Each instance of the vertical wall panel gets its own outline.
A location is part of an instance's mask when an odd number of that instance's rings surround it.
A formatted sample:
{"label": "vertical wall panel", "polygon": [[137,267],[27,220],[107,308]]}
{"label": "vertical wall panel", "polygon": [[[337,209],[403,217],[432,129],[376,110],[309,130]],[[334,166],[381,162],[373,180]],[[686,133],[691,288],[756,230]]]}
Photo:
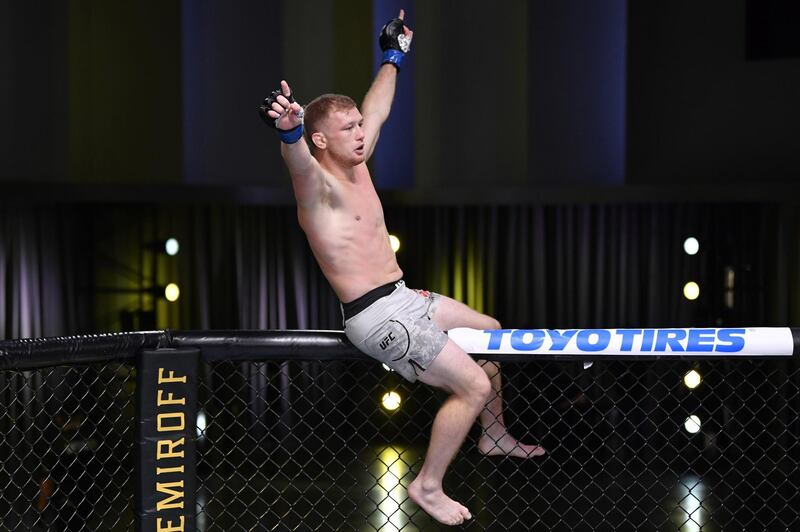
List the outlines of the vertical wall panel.
{"label": "vertical wall panel", "polygon": [[[414,149],[415,127],[414,121],[415,93],[415,46],[412,40],[411,52],[406,55],[397,78],[396,90],[391,113],[381,132],[380,140],[373,155],[372,162],[375,182],[379,188],[411,188],[414,184]],[[416,10],[415,2],[409,0],[374,0],[372,34],[373,72],[377,72],[380,67],[383,55],[377,37],[383,25],[389,20],[397,16],[402,7],[405,11],[405,21],[413,32]]]}
{"label": "vertical wall panel", "polygon": [[243,184],[275,185],[285,182],[275,133],[266,127],[257,115],[258,104],[278,85],[282,75],[284,22],[282,13],[283,3],[248,0],[233,2],[219,2],[208,0],[186,0],[182,2],[183,142],[185,181],[190,183],[230,185]]}
{"label": "vertical wall panel", "polygon": [[444,0],[416,3],[414,49],[415,71],[415,125],[416,185],[422,187],[449,186],[482,186],[524,184],[527,178],[528,139],[527,126],[528,107],[527,88],[528,67],[526,38],[529,3],[521,0],[504,2],[501,9],[493,9],[483,2]]}
{"label": "vertical wall panel", "polygon": [[597,2],[535,0],[530,4],[528,14],[529,117],[530,183],[553,184],[622,184],[624,180],[627,11],[627,0],[613,0]]}
{"label": "vertical wall panel", "polygon": [[0,4],[0,181],[61,181],[66,175],[67,125],[67,32],[69,3],[56,1],[22,2],[2,0]]}
{"label": "vertical wall panel", "polygon": [[70,176],[76,181],[142,183],[178,182],[181,174],[180,3],[149,0],[138,2],[107,2],[99,0],[86,0],[69,3],[69,106]]}

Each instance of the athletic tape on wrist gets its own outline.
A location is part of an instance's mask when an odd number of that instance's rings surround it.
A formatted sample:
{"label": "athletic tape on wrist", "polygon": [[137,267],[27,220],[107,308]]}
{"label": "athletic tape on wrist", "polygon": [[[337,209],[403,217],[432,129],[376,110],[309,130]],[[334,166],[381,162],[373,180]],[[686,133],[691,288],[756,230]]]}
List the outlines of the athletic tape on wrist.
{"label": "athletic tape on wrist", "polygon": [[405,55],[405,53],[399,50],[393,49],[387,49],[383,55],[382,64],[388,63],[394,65],[399,71],[400,65]]}
{"label": "athletic tape on wrist", "polygon": [[291,144],[295,143],[300,140],[303,134],[303,124],[301,124],[290,130],[278,130],[282,142],[287,144]]}

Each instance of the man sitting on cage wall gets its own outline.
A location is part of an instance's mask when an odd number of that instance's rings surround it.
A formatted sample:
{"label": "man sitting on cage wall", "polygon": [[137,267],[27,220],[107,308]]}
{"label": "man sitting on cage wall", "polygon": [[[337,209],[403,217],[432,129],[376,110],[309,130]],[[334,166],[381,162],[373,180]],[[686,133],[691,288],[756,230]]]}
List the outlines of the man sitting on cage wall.
{"label": "man sitting on cage wall", "polygon": [[317,97],[303,109],[293,98],[291,88],[285,80],[263,103],[260,116],[281,135],[281,153],[290,171],[299,220],[321,269],[341,302],[346,337],[361,351],[394,369],[411,383],[418,379],[449,394],[435,417],[424,464],[408,488],[409,497],[433,517],[444,524],[459,524],[472,517],[468,509],[445,495],[441,486],[445,470],[462,444],[476,416],[483,430],[477,446],[484,455],[506,455],[525,458],[546,454],[542,447],[520,443],[509,434],[503,421],[500,366],[494,361],[475,361],[442,332],[453,328],[500,329],[498,321],[444,295],[407,288],[390,243],[381,205],[366,164],[377,143],[381,127],[388,117],[402,60],[409,50],[413,33],[403,22],[404,11],[386,24],[378,37],[384,54],[382,64],[359,109],[348,96],[327,94]]}

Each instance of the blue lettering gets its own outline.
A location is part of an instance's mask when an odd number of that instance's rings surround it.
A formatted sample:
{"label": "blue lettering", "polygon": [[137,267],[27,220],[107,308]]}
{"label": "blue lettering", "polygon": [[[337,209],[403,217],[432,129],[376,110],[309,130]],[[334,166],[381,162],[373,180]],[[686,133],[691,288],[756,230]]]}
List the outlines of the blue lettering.
{"label": "blue lettering", "polygon": [[685,350],[679,341],[686,337],[686,331],[677,329],[662,329],[657,331],[657,337],[654,351],[666,351],[668,346],[670,351],[681,352],[685,351]]}
{"label": "blue lettering", "polygon": [[715,351],[722,352],[739,352],[744,348],[745,344],[744,336],[747,330],[743,329],[720,329],[717,334],[717,340],[720,342],[727,342],[727,345],[718,343],[715,348]]}
{"label": "blue lettering", "polygon": [[713,351],[713,345],[715,338],[715,329],[690,329],[688,337],[687,351],[702,352],[708,352]]}
{"label": "blue lettering", "polygon": [[622,336],[622,344],[620,350],[623,351],[632,351],[633,341],[635,337],[642,333],[642,329],[617,329],[617,335]]}
{"label": "blue lettering", "polygon": [[[543,330],[531,330],[519,329],[513,331],[511,337],[511,345],[513,349],[524,351],[532,351],[541,348],[545,335]],[[525,342],[525,336],[530,334],[532,338],[530,342]]]}
{"label": "blue lettering", "polygon": [[651,329],[645,329],[643,332],[643,336],[641,350],[643,352],[652,350],[652,346],[654,337],[654,331]]}
{"label": "blue lettering", "polygon": [[503,336],[512,331],[509,329],[499,329],[495,330],[485,330],[484,333],[489,333],[490,335],[489,342],[487,348],[491,350],[496,350],[500,349],[501,344]]}
{"label": "blue lettering", "polygon": [[550,336],[552,343],[550,350],[555,351],[560,351],[564,349],[572,337],[576,334],[577,330],[567,330],[561,333],[557,330],[547,330],[547,332]]}
{"label": "blue lettering", "polygon": [[[611,339],[611,334],[608,330],[602,329],[586,329],[578,332],[576,340],[578,349],[582,351],[601,351],[607,348]],[[592,337],[596,337],[597,341],[592,343],[591,339]]]}

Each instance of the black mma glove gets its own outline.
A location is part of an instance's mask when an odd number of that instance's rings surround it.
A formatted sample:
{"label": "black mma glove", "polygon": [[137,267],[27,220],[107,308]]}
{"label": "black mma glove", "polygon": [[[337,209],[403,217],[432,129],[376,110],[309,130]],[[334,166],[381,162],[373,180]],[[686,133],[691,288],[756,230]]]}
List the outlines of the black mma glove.
{"label": "black mma glove", "polygon": [[400,71],[400,65],[405,55],[410,49],[411,41],[411,37],[407,37],[404,33],[404,23],[402,19],[398,18],[394,18],[385,24],[382,28],[379,35],[379,42],[383,55],[382,64],[390,63]]}
{"label": "black mma glove", "polygon": [[[281,90],[274,90],[262,103],[259,109],[259,114],[266,124],[278,131],[282,142],[289,144],[295,143],[302,137],[303,131],[303,123],[289,130],[278,129],[277,122],[291,110],[278,102],[278,96],[283,96],[288,100],[289,104],[296,103],[292,94],[284,95]],[[274,119],[268,115],[268,111],[280,112],[280,116]],[[282,108],[282,111],[278,111],[272,107],[274,103]],[[296,115],[302,120],[303,116],[302,111]]]}

